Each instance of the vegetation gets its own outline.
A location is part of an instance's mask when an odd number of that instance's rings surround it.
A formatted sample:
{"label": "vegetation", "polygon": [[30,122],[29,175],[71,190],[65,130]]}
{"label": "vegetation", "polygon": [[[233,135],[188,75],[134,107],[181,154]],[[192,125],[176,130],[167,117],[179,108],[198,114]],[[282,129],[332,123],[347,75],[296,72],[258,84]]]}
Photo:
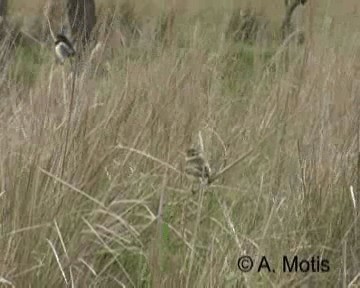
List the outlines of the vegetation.
{"label": "vegetation", "polygon": [[[359,49],[357,1],[308,1],[298,12],[303,14],[303,23],[283,38],[282,23],[285,9],[282,1],[251,1],[253,6],[246,6],[245,1],[165,1],[138,1],[96,1],[97,23],[92,33],[97,42],[91,43],[79,60],[62,66],[55,64],[50,34],[42,40],[21,28],[15,41],[2,37],[0,63],[0,283],[5,287],[357,287],[360,283],[359,265],[360,261],[359,223],[360,187]],[[197,139],[200,130],[211,168],[216,171],[225,162],[229,164],[249,151],[249,156],[229,170],[203,191],[193,194],[190,182],[184,174],[184,153]],[[328,272],[283,273],[282,260],[284,255],[290,258],[329,260]],[[9,17],[37,17],[47,26],[40,1],[9,1]],[[240,272],[237,259],[243,255],[253,256],[256,268],[262,255],[266,256],[274,272]],[[252,29],[238,33],[245,21],[237,13],[241,7],[251,19]],[[303,32],[304,43],[298,43],[298,29]]]}

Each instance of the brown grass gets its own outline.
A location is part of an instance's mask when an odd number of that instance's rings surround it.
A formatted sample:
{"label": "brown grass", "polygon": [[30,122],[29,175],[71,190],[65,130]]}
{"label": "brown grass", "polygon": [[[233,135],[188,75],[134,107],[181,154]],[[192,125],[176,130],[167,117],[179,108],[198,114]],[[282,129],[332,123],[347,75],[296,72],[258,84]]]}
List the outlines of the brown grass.
{"label": "brown grass", "polygon": [[[360,256],[358,225],[359,191],[354,191],[357,208],[353,204],[350,187],[358,184],[359,84],[359,43],[355,28],[356,15],[340,16],[317,8],[313,13],[313,27],[304,25],[306,34],[312,29],[312,40],[299,47],[290,37],[284,43],[257,41],[252,46],[225,40],[224,35],[231,2],[205,4],[199,0],[179,8],[171,28],[175,36],[171,44],[164,46],[154,35],[142,33],[123,44],[104,36],[104,48],[90,61],[86,56],[75,79],[70,65],[54,66],[50,47],[37,52],[27,47],[18,47],[13,57],[7,57],[11,64],[0,87],[0,281],[4,286],[25,287],[269,287],[357,287],[360,283],[358,271]],[[184,159],[182,153],[195,140],[201,130],[210,164],[217,170],[226,159],[228,164],[252,148],[253,153],[199,194],[192,195],[189,182],[183,174]],[[317,256],[330,260],[330,271],[326,273],[282,273],[282,255],[310,258]],[[257,260],[265,254],[275,273],[257,272],[241,273],[237,267],[237,259],[245,253]],[[346,1],[347,9],[332,1],[341,10],[348,11],[354,2]],[[111,29],[122,29],[113,21]],[[261,7],[269,1],[256,1]],[[207,9],[214,4],[217,10]],[[333,26],[327,24],[331,18]]]}

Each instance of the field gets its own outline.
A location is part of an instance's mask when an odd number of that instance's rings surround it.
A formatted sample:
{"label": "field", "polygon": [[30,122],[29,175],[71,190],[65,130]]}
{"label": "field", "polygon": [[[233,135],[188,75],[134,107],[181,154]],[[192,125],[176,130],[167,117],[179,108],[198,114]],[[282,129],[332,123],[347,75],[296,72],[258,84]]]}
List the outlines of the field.
{"label": "field", "polygon": [[[17,22],[23,33],[15,42],[1,38],[0,67],[0,287],[360,287],[360,30],[359,1],[312,0],[297,9],[292,31],[282,39],[280,31],[284,10],[283,0],[231,1],[198,0],[190,1],[97,1],[96,42],[79,59],[58,66],[54,60],[53,45],[43,13],[44,1],[13,0],[9,7],[9,17]],[[212,171],[216,171],[246,154],[244,159],[232,167],[212,184],[194,193],[184,171],[186,149],[198,141],[200,131]],[[260,28],[245,39],[237,39],[237,11],[251,7]],[[238,260],[245,255],[251,256],[254,266],[251,272],[241,272],[238,266],[250,264]],[[58,18],[53,21],[55,30],[63,20]]]}

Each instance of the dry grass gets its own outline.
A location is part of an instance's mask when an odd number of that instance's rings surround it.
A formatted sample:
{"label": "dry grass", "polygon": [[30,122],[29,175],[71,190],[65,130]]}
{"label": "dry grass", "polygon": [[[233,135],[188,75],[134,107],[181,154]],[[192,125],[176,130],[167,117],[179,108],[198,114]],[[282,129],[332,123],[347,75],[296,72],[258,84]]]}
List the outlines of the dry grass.
{"label": "dry grass", "polygon": [[[230,5],[208,10],[203,0],[190,4],[203,13],[177,5],[172,30],[173,40],[164,46],[155,36],[156,28],[123,42],[111,39],[123,27],[110,17],[112,30],[105,30],[104,45],[94,57],[85,59],[75,76],[70,65],[60,67],[53,64],[50,47],[43,47],[40,53],[29,47],[18,47],[13,57],[6,56],[9,67],[1,76],[0,97],[0,283],[5,287],[304,287],[358,287],[360,258],[358,212],[360,203],[359,128],[359,39],[355,30],[356,16],[325,15],[319,8],[312,13],[314,27],[305,24],[307,40],[304,46],[297,46],[291,35],[284,43],[258,40],[251,45],[226,40],[225,35]],[[252,154],[230,170],[204,191],[193,196],[183,171],[185,150],[197,138],[198,130],[202,132],[210,164],[217,170],[226,159],[228,164],[252,148]],[[330,261],[330,271],[326,273],[281,273],[281,260],[283,255],[304,257],[320,256]],[[242,273],[237,268],[237,258],[245,253],[257,258],[265,254],[276,272]],[[163,12],[173,10],[159,5]],[[152,25],[143,18],[139,23]],[[354,186],[354,198],[349,190]]]}

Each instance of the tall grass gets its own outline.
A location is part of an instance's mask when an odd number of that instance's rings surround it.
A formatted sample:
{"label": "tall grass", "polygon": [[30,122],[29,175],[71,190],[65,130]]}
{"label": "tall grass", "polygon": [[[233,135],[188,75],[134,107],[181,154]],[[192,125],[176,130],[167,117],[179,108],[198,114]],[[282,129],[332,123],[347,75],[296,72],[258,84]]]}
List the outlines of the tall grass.
{"label": "tall grass", "polygon": [[[258,39],[253,44],[236,43],[224,36],[230,11],[224,6],[215,11],[200,5],[200,13],[184,9],[173,19],[172,40],[165,46],[156,35],[156,27],[150,20],[148,31],[119,42],[114,17],[97,57],[84,57],[75,80],[71,65],[55,66],[47,53],[40,54],[22,46],[17,47],[0,90],[0,282],[6,287],[233,287],[356,287],[360,285],[359,266],[360,257],[358,227],[359,192],[358,188],[359,78],[358,53],[359,41],[353,25],[355,18],[333,17],[336,29],[330,30],[326,24],[330,16],[317,9],[313,14],[312,40],[299,47],[292,37],[284,41]],[[183,176],[184,152],[195,140],[201,130],[211,165],[216,171],[224,161],[228,164],[252,148],[252,154],[230,170],[203,192],[193,195],[188,180]],[[319,256],[330,261],[330,271],[326,273],[283,273],[280,268],[283,255],[309,258]],[[264,254],[276,272],[239,272],[236,259],[244,253],[258,259]],[[352,197],[350,185],[355,189]]]}

